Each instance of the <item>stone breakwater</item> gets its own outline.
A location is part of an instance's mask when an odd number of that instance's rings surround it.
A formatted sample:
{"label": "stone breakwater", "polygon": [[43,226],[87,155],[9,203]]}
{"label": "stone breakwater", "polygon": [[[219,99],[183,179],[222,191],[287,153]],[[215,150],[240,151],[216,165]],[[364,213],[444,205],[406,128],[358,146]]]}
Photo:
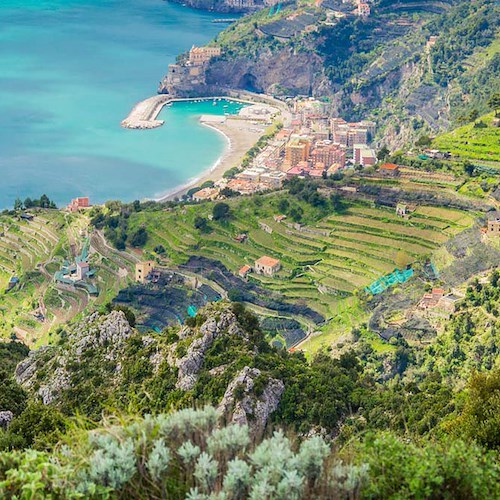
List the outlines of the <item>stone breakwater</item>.
{"label": "stone breakwater", "polygon": [[166,95],[156,95],[139,102],[135,105],[127,117],[121,121],[121,126],[125,128],[136,129],[152,129],[162,126],[165,121],[156,119],[165,104],[171,101],[170,97]]}

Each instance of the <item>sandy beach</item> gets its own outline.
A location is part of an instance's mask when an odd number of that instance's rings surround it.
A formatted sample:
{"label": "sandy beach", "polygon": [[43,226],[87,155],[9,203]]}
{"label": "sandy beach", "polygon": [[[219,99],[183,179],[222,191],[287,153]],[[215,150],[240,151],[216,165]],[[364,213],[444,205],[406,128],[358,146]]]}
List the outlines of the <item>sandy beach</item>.
{"label": "sandy beach", "polygon": [[226,147],[222,155],[211,168],[203,172],[197,177],[190,180],[185,184],[177,188],[157,200],[160,201],[166,201],[179,197],[191,188],[200,185],[207,180],[211,180],[215,181],[221,179],[225,171],[233,167],[237,166],[245,154],[258,140],[263,135],[266,126],[264,123],[260,124],[256,124],[236,117],[227,117],[224,123],[211,122],[202,124],[216,130],[225,136],[227,143]]}

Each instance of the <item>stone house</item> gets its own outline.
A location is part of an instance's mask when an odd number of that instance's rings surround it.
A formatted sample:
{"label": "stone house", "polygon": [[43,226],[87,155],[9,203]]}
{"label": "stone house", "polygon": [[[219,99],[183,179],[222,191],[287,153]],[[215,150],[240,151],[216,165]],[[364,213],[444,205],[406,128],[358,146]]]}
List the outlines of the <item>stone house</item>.
{"label": "stone house", "polygon": [[144,283],[147,281],[154,268],[154,262],[150,260],[146,261],[143,261],[135,264],[135,279],[137,282]]}
{"label": "stone house", "polygon": [[268,256],[263,256],[256,260],[254,267],[256,273],[266,275],[271,277],[281,269],[281,264],[279,260]]}

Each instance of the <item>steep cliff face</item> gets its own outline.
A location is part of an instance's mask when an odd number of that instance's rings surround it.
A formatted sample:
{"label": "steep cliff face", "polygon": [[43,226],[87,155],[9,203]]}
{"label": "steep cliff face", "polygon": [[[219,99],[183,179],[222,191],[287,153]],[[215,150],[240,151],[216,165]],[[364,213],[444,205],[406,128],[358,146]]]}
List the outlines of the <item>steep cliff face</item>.
{"label": "steep cliff face", "polygon": [[247,90],[254,92],[263,92],[268,94],[289,95],[320,95],[331,92],[331,88],[323,75],[323,62],[321,58],[313,53],[295,52],[292,48],[286,47],[278,51],[264,50],[255,58],[237,57],[233,59],[219,60],[215,61],[208,66],[206,73],[206,84],[214,86]]}

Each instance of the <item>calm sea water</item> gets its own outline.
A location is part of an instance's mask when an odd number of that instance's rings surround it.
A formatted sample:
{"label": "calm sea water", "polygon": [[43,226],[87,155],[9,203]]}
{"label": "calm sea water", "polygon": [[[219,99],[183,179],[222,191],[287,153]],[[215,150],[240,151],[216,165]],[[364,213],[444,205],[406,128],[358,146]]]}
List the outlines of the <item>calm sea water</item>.
{"label": "calm sea water", "polygon": [[136,102],[155,93],[157,84],[176,55],[193,45],[205,43],[221,29],[221,25],[209,22],[217,15],[193,10],[160,0],[0,0],[0,208],[11,206],[16,197],[38,196],[44,192],[61,204],[78,195],[89,195],[94,203],[114,199],[130,200],[162,194],[198,175],[213,164],[224,150],[225,140],[216,132],[197,123],[200,113],[223,113],[222,103],[214,107],[211,102],[179,103],[164,110],[161,116],[166,122],[164,126],[154,130],[142,131],[122,129],[119,124]]}

